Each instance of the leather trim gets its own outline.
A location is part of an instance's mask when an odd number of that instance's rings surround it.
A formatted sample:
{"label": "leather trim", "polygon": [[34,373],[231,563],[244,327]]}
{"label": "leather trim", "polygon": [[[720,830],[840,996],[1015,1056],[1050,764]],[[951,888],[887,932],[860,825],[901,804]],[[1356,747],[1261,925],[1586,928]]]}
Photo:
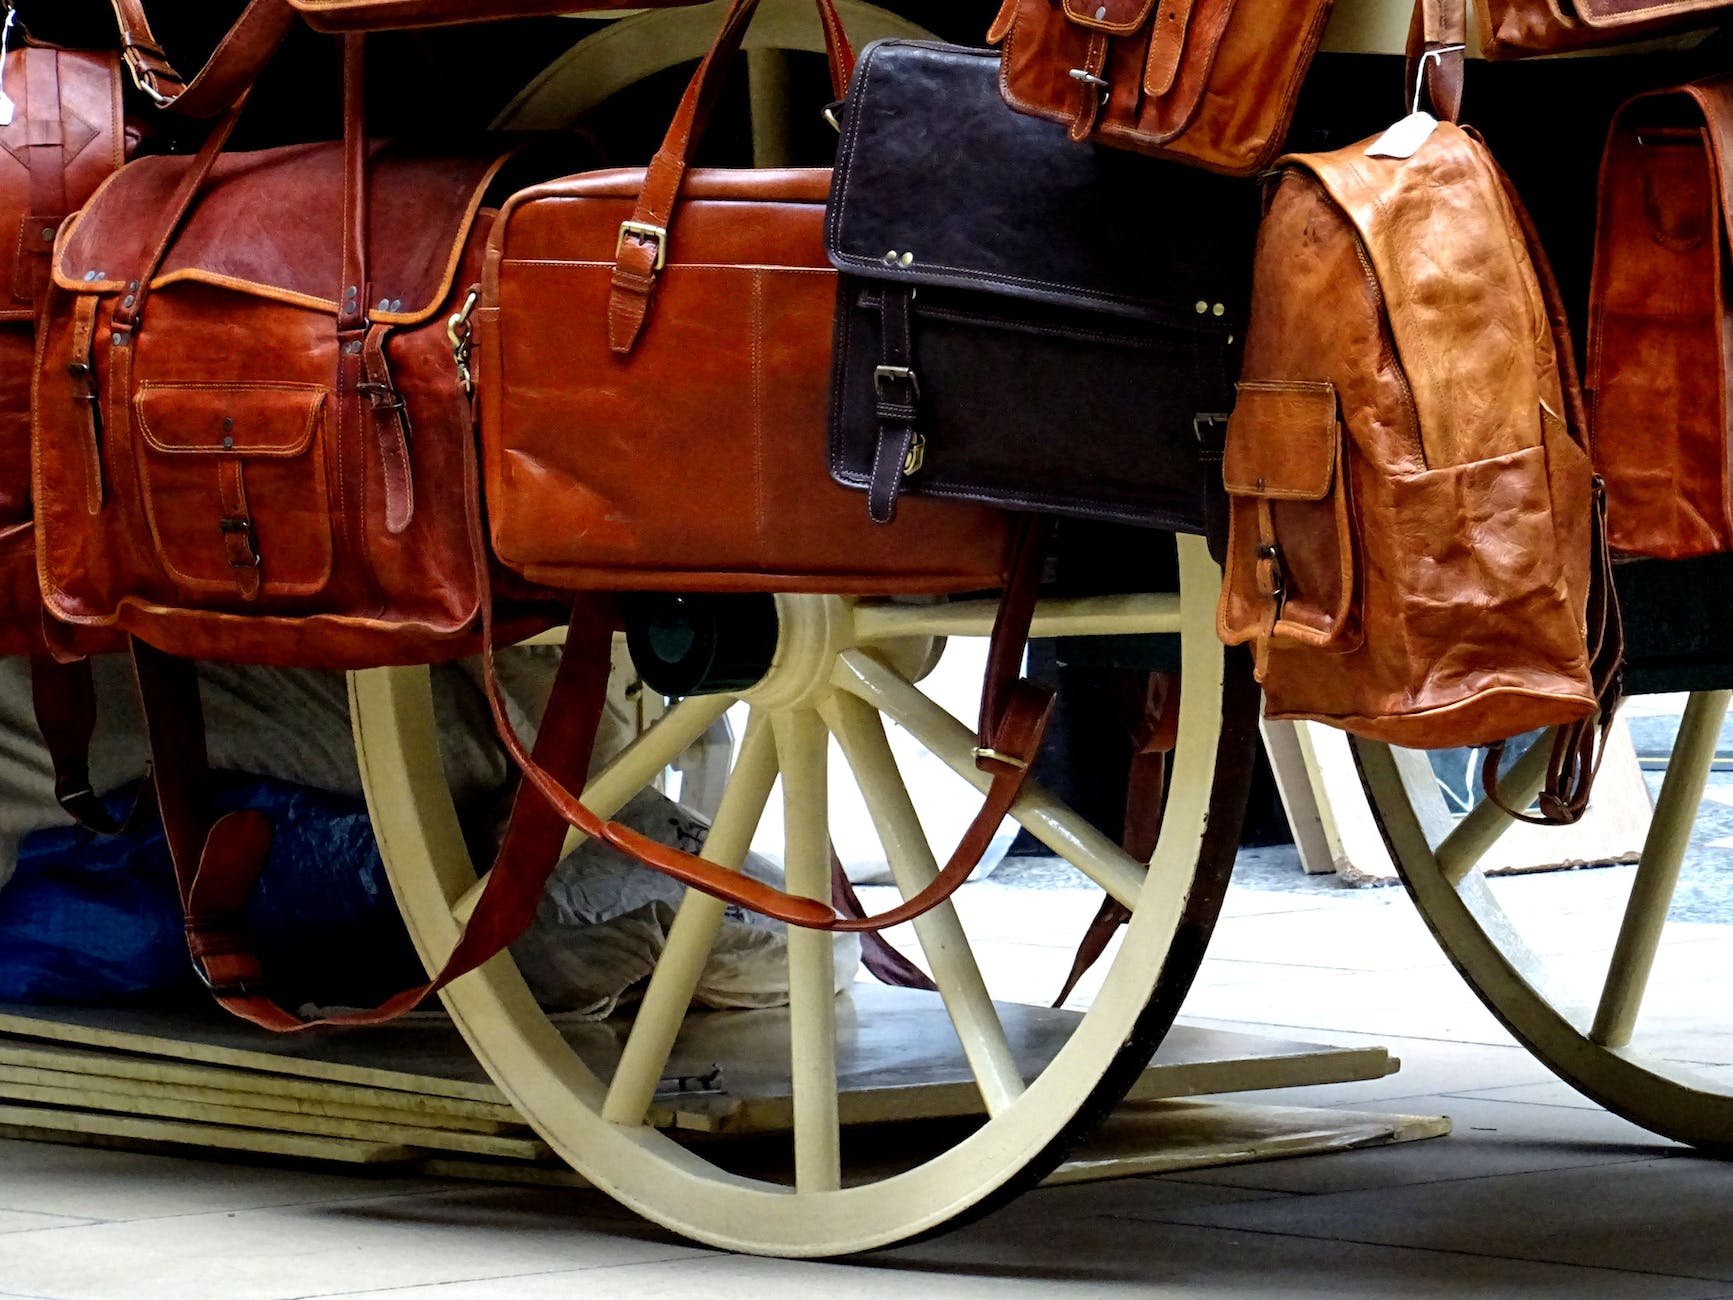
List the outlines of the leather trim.
{"label": "leather trim", "polygon": [[1072,22],[1087,29],[1114,35],[1128,35],[1142,28],[1147,22],[1157,0],[1064,0],[1064,12]]}

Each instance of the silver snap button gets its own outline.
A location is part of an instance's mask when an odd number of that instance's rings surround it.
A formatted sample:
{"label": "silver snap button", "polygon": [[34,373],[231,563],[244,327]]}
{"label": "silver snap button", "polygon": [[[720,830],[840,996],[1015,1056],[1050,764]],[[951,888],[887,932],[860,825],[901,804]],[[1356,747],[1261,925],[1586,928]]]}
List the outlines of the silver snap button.
{"label": "silver snap button", "polygon": [[225,450],[232,450],[234,446],[234,439],[230,436],[225,436],[222,440],[222,445]]}
{"label": "silver snap button", "polygon": [[1107,7],[1103,5],[1096,10],[1095,17],[1097,20],[1101,20],[1105,18],[1107,14]]}
{"label": "silver snap button", "polygon": [[44,242],[52,242],[56,234],[56,227],[49,226],[44,228],[41,233],[41,237]]}

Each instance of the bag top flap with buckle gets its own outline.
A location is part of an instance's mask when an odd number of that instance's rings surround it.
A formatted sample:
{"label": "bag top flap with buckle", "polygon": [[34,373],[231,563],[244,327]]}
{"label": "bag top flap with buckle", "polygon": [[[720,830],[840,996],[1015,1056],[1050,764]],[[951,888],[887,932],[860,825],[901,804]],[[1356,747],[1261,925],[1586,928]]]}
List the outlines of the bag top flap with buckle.
{"label": "bag top flap with buckle", "polygon": [[[344,209],[343,145],[323,143],[228,155],[221,159],[162,263],[152,289],[182,280],[207,283],[335,314],[342,273],[338,222]],[[450,292],[466,238],[491,183],[508,160],[497,153],[472,156],[429,155],[383,144],[373,151],[370,218],[373,321],[414,325],[436,313]],[[192,160],[184,155],[139,159],[109,180],[65,232],[56,253],[55,280],[62,288],[87,293],[123,293],[129,275],[149,261],[152,224],[139,218],[168,204]]]}
{"label": "bag top flap with buckle", "polygon": [[1258,206],[1253,188],[1209,173],[1071,141],[1065,126],[1015,112],[1000,97],[996,53],[930,43],[894,40],[875,43],[862,57],[849,94],[827,222],[827,253],[838,270],[891,283],[944,285],[1146,319],[1185,318],[1230,329],[1247,303]]}
{"label": "bag top flap with buckle", "polygon": [[1231,495],[1318,502],[1328,495],[1334,481],[1339,443],[1336,390],[1329,382],[1247,383],[1239,385],[1235,409],[1231,415],[1223,465],[1224,486]]}

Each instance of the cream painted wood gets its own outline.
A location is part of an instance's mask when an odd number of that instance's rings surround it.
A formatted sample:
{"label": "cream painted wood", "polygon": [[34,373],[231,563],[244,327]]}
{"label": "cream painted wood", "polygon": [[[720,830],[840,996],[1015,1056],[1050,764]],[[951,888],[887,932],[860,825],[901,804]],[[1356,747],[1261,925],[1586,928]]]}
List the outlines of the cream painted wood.
{"label": "cream painted wood", "polygon": [[[591,1183],[678,1232],[728,1249],[817,1257],[880,1246],[939,1226],[988,1197],[1041,1159],[1110,1077],[1125,1081],[1115,1067],[1159,987],[1189,893],[1214,787],[1226,665],[1212,628],[1220,575],[1201,539],[1180,537],[1182,669],[1178,748],[1163,834],[1150,868],[1133,862],[1044,792],[1032,792],[1017,813],[1081,870],[1112,885],[1134,908],[1129,929],[1088,1012],[1078,1017],[1046,1062],[1015,1092],[1005,1066],[971,1067],[987,1122],[930,1159],[888,1177],[854,1182],[854,1169],[835,1164],[835,1050],[823,1051],[825,1014],[798,1001],[820,981],[819,945],[796,950],[790,1080],[830,1078],[828,1106],[811,1086],[794,1107],[797,1185],[741,1176],[665,1131],[608,1117],[608,1082],[590,1069],[538,1007],[507,955],[446,990],[447,1007],[487,1070],[540,1135]],[[437,964],[458,937],[453,907],[475,881],[450,809],[431,815],[423,805],[439,772],[423,669],[392,669],[352,676],[351,703],[369,802],[392,883],[424,961]],[[910,705],[919,692],[857,643],[853,602],[807,596],[781,600],[783,635],[772,674],[744,697],[771,719],[790,808],[791,886],[824,889],[811,863],[822,841],[824,715],[840,719],[857,706],[836,702],[836,682],[867,704],[892,703],[891,717],[946,742],[971,735],[964,723]],[[941,1014],[969,1042],[970,1061],[991,1061],[1000,1050],[973,994],[958,987],[957,1004],[973,1003],[973,1013]],[[929,609],[931,622],[899,612],[899,644],[949,630],[942,605]],[[641,1066],[629,1100],[623,1090],[611,1112],[626,1121],[639,1111],[646,1071]],[[760,761],[736,774],[755,804],[767,776]],[[609,768],[591,782],[618,797],[627,783]],[[886,777],[874,796],[884,814],[894,803]],[[656,728],[639,744],[672,753],[683,747],[658,743]],[[653,1053],[660,1056],[668,1017],[664,1009]]]}
{"label": "cream painted wood", "polygon": [[1357,740],[1353,746],[1368,797],[1404,882],[1438,940],[1473,989],[1516,1038],[1572,1086],[1609,1109],[1666,1137],[1733,1154],[1733,1086],[1632,1044],[1651,963],[1677,879],[1678,861],[1694,818],[1729,693],[1713,692],[1695,698],[1666,779],[1670,792],[1658,807],[1599,999],[1602,1023],[1597,1034],[1595,999],[1585,1003],[1563,972],[1563,959],[1550,959],[1535,949],[1500,902],[1493,884],[1462,848],[1491,848],[1491,837],[1479,830],[1459,846],[1449,872],[1439,860],[1439,837],[1425,828],[1415,809],[1429,793],[1412,767],[1405,767],[1388,746]]}

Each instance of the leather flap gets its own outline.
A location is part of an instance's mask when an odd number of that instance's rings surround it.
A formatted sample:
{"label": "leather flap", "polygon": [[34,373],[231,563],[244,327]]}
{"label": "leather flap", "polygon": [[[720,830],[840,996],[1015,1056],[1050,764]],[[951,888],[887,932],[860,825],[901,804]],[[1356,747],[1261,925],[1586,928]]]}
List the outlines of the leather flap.
{"label": "leather flap", "polygon": [[229,455],[255,457],[292,457],[304,453],[310,445],[328,394],[320,385],[285,383],[224,384],[218,383],[173,384],[145,382],[135,396],[135,410],[143,438],[153,450],[168,455]]}
{"label": "leather flap", "polygon": [[[179,281],[203,282],[334,313],[342,278],[340,224],[344,203],[342,144],[323,143],[224,156],[162,263],[153,288]],[[429,155],[382,144],[373,151],[370,204],[371,319],[382,323],[413,324],[432,316],[449,295],[466,238],[490,183],[505,161],[496,153],[471,156]],[[185,156],[154,156],[131,163],[103,186],[64,235],[57,250],[54,279],[63,289],[117,293],[149,262],[154,215],[166,205],[193,160]]]}
{"label": "leather flap", "polygon": [[1688,22],[1691,15],[1701,13],[1705,23],[1715,21],[1712,11],[1726,10],[1728,0],[1571,0],[1577,16],[1586,25],[1603,31],[1669,20]]}
{"label": "leather flap", "polygon": [[1064,7],[1066,14],[1073,22],[1090,29],[1116,35],[1124,35],[1138,30],[1146,24],[1157,0],[1065,0]]}
{"label": "leather flap", "polygon": [[1288,383],[1246,383],[1239,385],[1236,405],[1231,417],[1223,466],[1224,482],[1230,495],[1315,502],[1328,496],[1335,478],[1338,442],[1337,396],[1332,383]]}
{"label": "leather flap", "polygon": [[[1071,142],[1065,125],[1014,112],[1000,97],[996,52],[895,40],[875,43],[861,56],[847,106],[825,232],[832,264],[845,273],[892,283],[952,286],[1148,319],[1183,319],[1228,331],[1249,293],[1250,237],[1257,218],[1256,188],[1195,169],[1156,164],[1126,151]],[[1244,231],[1245,258],[1220,255]]]}

